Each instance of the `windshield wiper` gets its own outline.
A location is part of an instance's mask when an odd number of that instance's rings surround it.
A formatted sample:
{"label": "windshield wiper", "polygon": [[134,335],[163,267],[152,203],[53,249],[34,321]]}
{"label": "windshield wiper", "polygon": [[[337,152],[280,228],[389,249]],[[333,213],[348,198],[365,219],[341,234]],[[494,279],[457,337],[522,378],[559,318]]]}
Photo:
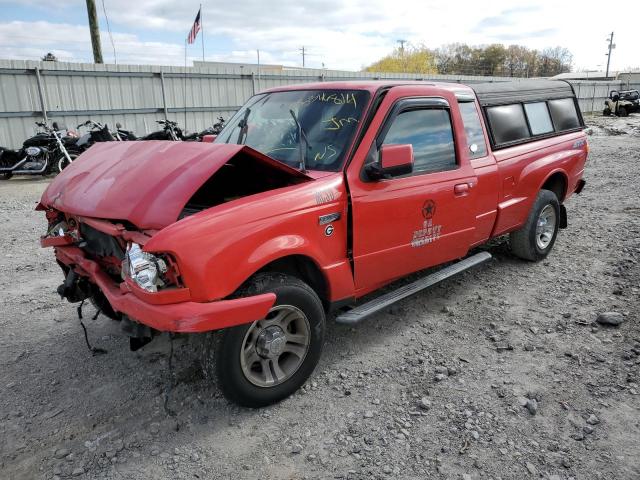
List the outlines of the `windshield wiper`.
{"label": "windshield wiper", "polygon": [[[302,173],[306,173],[306,150],[311,148],[306,133],[302,127],[294,111],[290,108],[290,113],[297,127],[298,133],[300,161],[300,170]],[[302,139],[304,139],[306,145],[306,149],[304,148],[302,143]]]}
{"label": "windshield wiper", "polygon": [[249,107],[245,111],[243,118],[239,123],[240,131],[238,135],[237,142],[235,143],[241,145],[245,143],[248,130],[248,125],[247,120],[251,110]]}

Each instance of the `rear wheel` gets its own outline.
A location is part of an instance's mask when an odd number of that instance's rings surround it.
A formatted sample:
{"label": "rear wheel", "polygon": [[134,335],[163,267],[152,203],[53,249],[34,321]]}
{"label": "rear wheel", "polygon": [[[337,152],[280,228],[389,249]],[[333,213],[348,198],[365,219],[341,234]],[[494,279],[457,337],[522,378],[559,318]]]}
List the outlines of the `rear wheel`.
{"label": "rear wheel", "polygon": [[249,324],[206,334],[202,356],[202,364],[206,377],[215,376],[219,387],[226,399],[243,406],[256,408],[275,403],[289,396],[304,384],[313,371],[320,357],[324,340],[325,318],[323,306],[317,295],[308,285],[294,277],[282,274],[264,273],[255,276],[240,296],[253,295],[270,292],[276,293],[276,302],[264,319],[258,320]]}
{"label": "rear wheel", "polygon": [[603,116],[610,116],[611,114],[612,113],[610,108],[609,107],[605,107],[603,110]]}
{"label": "rear wheel", "polygon": [[5,172],[0,174],[0,180],[8,180],[14,175],[10,172]]}
{"label": "rear wheel", "polygon": [[619,107],[618,112],[618,116],[623,117],[629,116],[628,115],[628,113],[625,107]]}
{"label": "rear wheel", "polygon": [[520,258],[532,261],[539,261],[545,258],[552,249],[556,239],[559,226],[560,214],[560,206],[559,201],[555,194],[548,190],[541,190],[538,195],[535,201],[525,225],[519,230],[510,234],[510,244],[512,252]]}

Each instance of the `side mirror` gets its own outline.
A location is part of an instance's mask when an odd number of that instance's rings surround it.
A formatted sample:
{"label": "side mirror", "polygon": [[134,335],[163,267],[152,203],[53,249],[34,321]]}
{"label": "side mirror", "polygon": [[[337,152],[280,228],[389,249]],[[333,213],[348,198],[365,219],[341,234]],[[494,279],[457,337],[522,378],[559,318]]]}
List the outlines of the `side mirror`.
{"label": "side mirror", "polygon": [[396,145],[390,144],[381,146],[379,157],[379,162],[370,164],[366,168],[367,175],[373,180],[378,180],[395,176],[408,174],[412,172],[414,159],[413,154],[413,148],[411,144],[400,144]]}

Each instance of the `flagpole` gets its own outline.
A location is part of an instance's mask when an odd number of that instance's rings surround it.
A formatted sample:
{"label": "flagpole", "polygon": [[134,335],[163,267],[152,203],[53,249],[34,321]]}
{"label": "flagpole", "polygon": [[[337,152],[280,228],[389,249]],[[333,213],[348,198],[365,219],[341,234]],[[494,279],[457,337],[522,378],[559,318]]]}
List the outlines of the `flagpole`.
{"label": "flagpole", "polygon": [[184,80],[183,84],[184,106],[184,128],[183,132],[186,133],[187,129],[187,93],[186,95],[187,89],[187,40],[185,37],[185,45],[184,68]]}
{"label": "flagpole", "polygon": [[202,49],[202,60],[204,63],[205,59],[204,34],[203,21],[202,10],[202,6],[200,3],[200,11],[199,9],[200,15],[200,25],[202,36],[201,35]]}

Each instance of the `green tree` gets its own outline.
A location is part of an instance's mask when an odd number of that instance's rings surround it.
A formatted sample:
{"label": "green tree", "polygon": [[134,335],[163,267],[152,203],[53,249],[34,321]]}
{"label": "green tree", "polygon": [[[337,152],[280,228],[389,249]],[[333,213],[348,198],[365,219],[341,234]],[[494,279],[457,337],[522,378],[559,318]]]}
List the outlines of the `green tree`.
{"label": "green tree", "polygon": [[518,77],[551,76],[571,70],[572,55],[566,48],[560,47],[546,48],[542,52],[519,45],[509,45],[495,44],[480,46],[471,46],[459,43],[453,43],[431,50],[423,46],[403,50],[399,48],[389,55],[368,67],[367,71],[406,73],[432,73],[466,75],[486,75]]}
{"label": "green tree", "polygon": [[393,52],[367,67],[364,71],[373,72],[402,73],[437,73],[438,71],[435,65],[433,53],[427,48],[421,45],[416,47],[410,46],[403,48],[396,48]]}

